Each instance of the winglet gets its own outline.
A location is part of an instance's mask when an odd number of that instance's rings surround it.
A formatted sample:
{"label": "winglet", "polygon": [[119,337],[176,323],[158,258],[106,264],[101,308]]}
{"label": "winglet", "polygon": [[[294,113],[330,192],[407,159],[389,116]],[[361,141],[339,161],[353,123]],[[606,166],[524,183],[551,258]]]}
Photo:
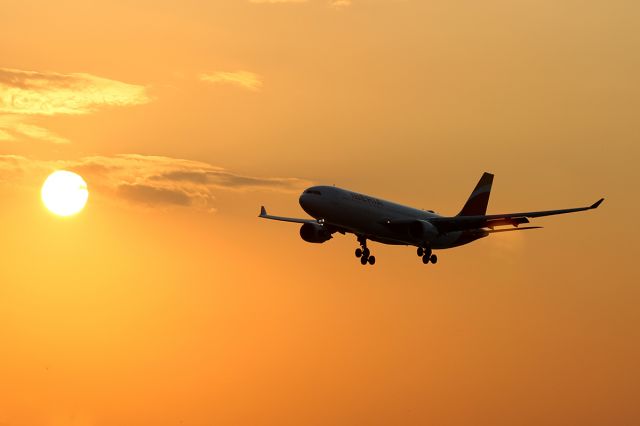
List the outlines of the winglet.
{"label": "winglet", "polygon": [[600,204],[604,201],[604,198],[602,198],[596,202],[592,205],[591,204],[590,209],[594,209],[598,208]]}
{"label": "winglet", "polygon": [[267,214],[266,210],[264,206],[261,206],[261,209],[259,217],[263,217],[267,215]]}

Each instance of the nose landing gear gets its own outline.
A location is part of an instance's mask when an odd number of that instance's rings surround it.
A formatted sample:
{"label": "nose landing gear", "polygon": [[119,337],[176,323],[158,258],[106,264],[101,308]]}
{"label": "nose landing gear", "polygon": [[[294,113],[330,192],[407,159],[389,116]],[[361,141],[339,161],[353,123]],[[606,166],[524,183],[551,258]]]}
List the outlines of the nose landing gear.
{"label": "nose landing gear", "polygon": [[366,245],[366,238],[358,237],[358,240],[361,246],[355,250],[355,254],[357,258],[360,258],[360,262],[363,266],[367,264],[374,265],[376,261],[375,256],[371,255],[369,250]]}

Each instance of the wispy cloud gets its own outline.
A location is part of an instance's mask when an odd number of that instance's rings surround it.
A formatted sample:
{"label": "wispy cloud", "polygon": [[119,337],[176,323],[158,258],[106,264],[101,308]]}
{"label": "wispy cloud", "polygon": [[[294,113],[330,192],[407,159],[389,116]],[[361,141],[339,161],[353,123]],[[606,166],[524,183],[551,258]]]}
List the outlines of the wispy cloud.
{"label": "wispy cloud", "polygon": [[331,0],[329,5],[335,8],[342,8],[347,7],[352,5],[352,1],[350,0]]}
{"label": "wispy cloud", "polygon": [[136,85],[83,73],[61,74],[63,73],[28,71],[0,67],[0,140],[17,140],[22,136],[57,143],[69,142],[45,128],[31,123],[31,117],[37,116],[70,115],[79,115],[93,113],[102,107],[129,106],[148,103],[150,99],[144,86]]}
{"label": "wispy cloud", "polygon": [[285,192],[294,192],[312,184],[308,181],[296,178],[260,177],[235,173],[226,169],[202,162],[159,156],[149,156],[133,154],[112,156],[93,156],[71,161],[45,161],[10,155],[0,156],[0,181],[10,182],[23,181],[36,186],[50,172],[57,169],[63,169],[75,171],[85,177],[92,191],[135,204],[151,206],[183,206],[209,211],[215,210],[215,194],[219,191],[246,191],[265,190]]}
{"label": "wispy cloud", "polygon": [[126,106],[142,104],[149,102],[145,87],[104,78],[84,73],[76,73],[66,74],[47,72],[26,71],[14,69],[0,68],[0,112],[16,114],[41,115],[68,114],[85,114],[93,112],[100,106]]}
{"label": "wispy cloud", "polygon": [[219,71],[211,73],[204,73],[199,76],[200,80],[210,83],[219,84],[228,84],[237,86],[249,90],[256,91],[262,89],[262,78],[257,74],[252,72],[240,70],[240,71],[229,72],[225,71]]}
{"label": "wispy cloud", "polygon": [[304,3],[308,1],[306,0],[249,0],[250,3],[259,4],[269,4],[288,3]]}
{"label": "wispy cloud", "polygon": [[58,135],[46,128],[29,122],[29,117],[22,115],[16,115],[10,114],[0,115],[0,140],[9,141],[16,141],[24,137],[59,144],[69,143],[68,139]]}
{"label": "wispy cloud", "polygon": [[[275,4],[296,3],[307,3],[309,0],[249,0],[249,3],[258,4]],[[337,8],[341,8],[346,7],[352,5],[352,0],[327,0],[330,7]]]}

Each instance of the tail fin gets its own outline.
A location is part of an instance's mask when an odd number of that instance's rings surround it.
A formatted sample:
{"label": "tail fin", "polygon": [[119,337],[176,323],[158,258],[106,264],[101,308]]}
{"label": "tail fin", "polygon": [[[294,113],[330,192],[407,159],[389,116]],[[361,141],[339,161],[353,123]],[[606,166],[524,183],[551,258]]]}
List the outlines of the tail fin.
{"label": "tail fin", "polygon": [[468,216],[485,215],[487,208],[492,184],[494,176],[493,174],[485,172],[480,179],[474,190],[458,215],[459,216]]}

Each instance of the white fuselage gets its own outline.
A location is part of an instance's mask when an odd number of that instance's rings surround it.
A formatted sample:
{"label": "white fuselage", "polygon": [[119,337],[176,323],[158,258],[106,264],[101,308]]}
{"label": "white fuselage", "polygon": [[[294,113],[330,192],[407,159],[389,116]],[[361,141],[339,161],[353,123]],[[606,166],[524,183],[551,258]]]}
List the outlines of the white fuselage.
{"label": "white fuselage", "polygon": [[[440,216],[431,211],[421,210],[362,194],[331,186],[315,186],[304,191],[299,200],[301,206],[307,214],[325,223],[361,236],[371,240],[388,244],[411,245],[422,246],[425,242],[410,235],[405,228],[390,226],[389,222],[427,221]],[[433,249],[442,249],[458,246],[486,236],[480,229],[470,231],[457,231],[436,235],[427,242]]]}

